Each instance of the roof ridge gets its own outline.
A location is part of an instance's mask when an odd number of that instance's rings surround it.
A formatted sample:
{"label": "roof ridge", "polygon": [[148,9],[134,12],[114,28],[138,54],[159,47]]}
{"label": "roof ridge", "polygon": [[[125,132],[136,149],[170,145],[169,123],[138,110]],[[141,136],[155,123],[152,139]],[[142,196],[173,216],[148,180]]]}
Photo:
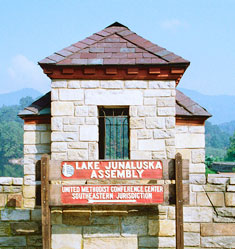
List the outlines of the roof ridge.
{"label": "roof ridge", "polygon": [[[122,38],[126,40],[136,46],[142,49],[155,56],[159,58],[165,60],[163,61],[169,62],[169,61],[162,57],[157,55],[151,51],[144,47],[135,43],[127,38],[126,38],[118,33],[119,32],[115,32],[115,34],[116,34]],[[133,34],[134,34],[140,37],[148,42],[150,42],[150,41],[144,38],[133,32]],[[152,44],[156,46],[158,45],[154,44]]]}

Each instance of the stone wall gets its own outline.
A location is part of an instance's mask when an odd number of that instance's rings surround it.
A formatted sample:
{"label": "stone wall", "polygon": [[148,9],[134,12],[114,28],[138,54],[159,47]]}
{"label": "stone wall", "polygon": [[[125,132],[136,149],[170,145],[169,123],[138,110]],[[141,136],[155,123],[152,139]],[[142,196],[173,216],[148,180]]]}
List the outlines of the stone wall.
{"label": "stone wall", "polygon": [[175,117],[175,81],[169,81],[93,81],[52,80],[52,127],[52,145],[51,149],[52,153],[52,159],[63,160],[98,160],[98,106],[128,106],[130,118],[130,159],[151,159],[174,158],[175,152],[174,139]]}
{"label": "stone wall", "polygon": [[41,248],[42,244],[41,233],[41,211],[40,207],[32,209],[25,208],[25,200],[23,196],[23,178],[0,177],[0,248]]}

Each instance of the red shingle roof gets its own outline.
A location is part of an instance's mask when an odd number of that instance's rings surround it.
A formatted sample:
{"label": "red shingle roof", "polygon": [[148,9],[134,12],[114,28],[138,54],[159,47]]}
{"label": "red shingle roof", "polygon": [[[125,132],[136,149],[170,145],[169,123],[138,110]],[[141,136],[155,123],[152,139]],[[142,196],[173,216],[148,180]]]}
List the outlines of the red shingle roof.
{"label": "red shingle roof", "polygon": [[105,29],[90,36],[81,41],[80,41],[53,54],[40,61],[39,64],[66,65],[134,65],[149,64],[154,65],[161,64],[165,65],[170,64],[177,64],[181,63],[185,64],[189,64],[189,62],[181,57],[145,39],[133,32],[123,25],[119,23],[114,23]]}

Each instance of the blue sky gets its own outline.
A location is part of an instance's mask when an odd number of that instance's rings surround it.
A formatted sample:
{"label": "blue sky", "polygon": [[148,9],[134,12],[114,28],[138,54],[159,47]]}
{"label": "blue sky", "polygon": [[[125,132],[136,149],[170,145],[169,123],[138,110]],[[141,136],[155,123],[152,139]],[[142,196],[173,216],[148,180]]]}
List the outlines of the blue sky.
{"label": "blue sky", "polygon": [[0,60],[0,94],[28,87],[35,88],[43,93],[50,89],[50,81],[42,72],[37,62],[47,56],[104,28],[117,20],[127,26],[133,31],[147,39],[191,61],[190,65],[180,83],[180,87],[191,89],[206,94],[217,95],[222,94],[235,95],[235,17],[235,0],[199,0],[195,1],[183,0],[141,0],[42,0],[0,0],[0,49],[1,53]]}

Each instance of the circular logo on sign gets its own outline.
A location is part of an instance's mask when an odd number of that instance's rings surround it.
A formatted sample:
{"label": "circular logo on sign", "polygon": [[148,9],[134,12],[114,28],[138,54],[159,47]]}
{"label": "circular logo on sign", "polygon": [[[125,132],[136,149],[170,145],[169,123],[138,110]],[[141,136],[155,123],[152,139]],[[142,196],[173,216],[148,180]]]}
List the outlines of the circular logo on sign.
{"label": "circular logo on sign", "polygon": [[63,165],[62,172],[65,177],[69,177],[73,176],[74,172],[74,167],[66,163]]}

